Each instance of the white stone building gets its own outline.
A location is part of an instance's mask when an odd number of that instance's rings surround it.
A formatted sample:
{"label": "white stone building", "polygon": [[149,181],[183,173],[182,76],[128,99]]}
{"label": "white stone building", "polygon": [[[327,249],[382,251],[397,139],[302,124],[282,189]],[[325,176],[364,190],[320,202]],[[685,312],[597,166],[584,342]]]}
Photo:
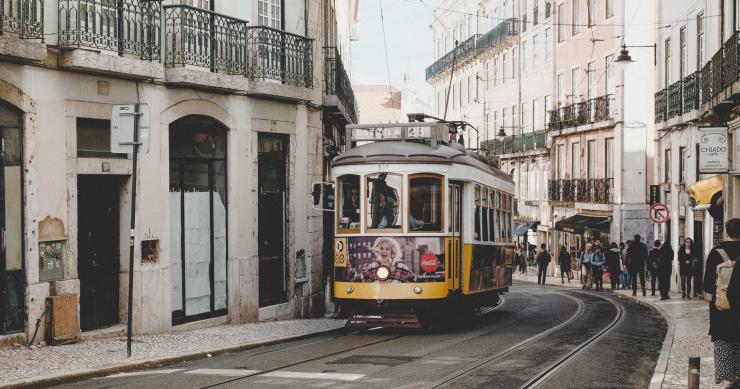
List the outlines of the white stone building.
{"label": "white stone building", "polygon": [[[2,226],[6,239],[0,267],[0,343],[28,341],[49,297],[73,294],[64,309],[73,321],[68,332],[100,330],[120,334],[126,319],[128,287],[130,191],[134,174],[138,178],[133,295],[133,333],[158,333],[211,325],[321,315],[324,308],[324,215],[311,209],[311,182],[325,180],[328,161],[344,125],[357,120],[354,98],[342,59],[348,59],[357,0],[302,1],[298,0],[191,0],[173,1],[32,0],[0,3],[0,126],[4,147]],[[112,154],[109,141],[113,105],[148,103],[149,115],[138,160],[138,172],[132,172],[132,154]]]}

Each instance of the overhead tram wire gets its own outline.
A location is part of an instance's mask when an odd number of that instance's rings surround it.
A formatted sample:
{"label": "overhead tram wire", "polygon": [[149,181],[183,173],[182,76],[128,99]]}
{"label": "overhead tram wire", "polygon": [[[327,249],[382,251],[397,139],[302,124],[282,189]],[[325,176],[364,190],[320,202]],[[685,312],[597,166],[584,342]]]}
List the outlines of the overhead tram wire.
{"label": "overhead tram wire", "polygon": [[391,105],[396,112],[397,110],[396,121],[400,121],[400,109],[396,109],[395,106],[394,95],[392,87],[388,51],[384,18],[382,0],[378,0],[380,8],[381,23],[383,34],[383,39],[385,54],[385,58],[386,66],[388,81],[389,94],[390,94]]}

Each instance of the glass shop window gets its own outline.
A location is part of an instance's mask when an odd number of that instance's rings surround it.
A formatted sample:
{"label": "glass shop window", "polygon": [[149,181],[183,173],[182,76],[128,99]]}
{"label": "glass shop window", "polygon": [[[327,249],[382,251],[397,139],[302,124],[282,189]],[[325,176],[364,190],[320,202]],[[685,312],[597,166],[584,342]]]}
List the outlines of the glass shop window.
{"label": "glass shop window", "polygon": [[346,175],[338,178],[337,185],[339,193],[338,204],[338,229],[347,232],[358,232],[360,228],[360,177],[356,175]]}
{"label": "glass shop window", "polygon": [[443,211],[442,202],[443,186],[442,177],[425,175],[423,176],[414,176],[410,177],[409,182],[410,193],[409,204],[408,227],[410,231],[441,231],[443,227],[442,220]]}
{"label": "glass shop window", "polygon": [[401,229],[401,222],[400,214],[402,194],[402,176],[394,174],[381,173],[367,176],[367,210],[366,221],[368,229]]}
{"label": "glass shop window", "polygon": [[480,240],[481,234],[481,219],[480,215],[481,209],[481,188],[477,184],[474,188],[474,219],[475,217],[474,224],[474,229],[473,240]]}

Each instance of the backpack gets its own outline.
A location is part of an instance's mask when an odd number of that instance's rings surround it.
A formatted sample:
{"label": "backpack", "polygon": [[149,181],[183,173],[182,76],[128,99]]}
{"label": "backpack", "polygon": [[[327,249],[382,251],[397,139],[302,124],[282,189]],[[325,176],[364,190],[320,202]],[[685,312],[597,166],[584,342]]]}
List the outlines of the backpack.
{"label": "backpack", "polygon": [[718,311],[729,311],[731,308],[727,293],[736,262],[732,261],[724,249],[717,249],[717,251],[723,259],[723,263],[717,265],[716,274],[717,272],[716,282],[715,305]]}

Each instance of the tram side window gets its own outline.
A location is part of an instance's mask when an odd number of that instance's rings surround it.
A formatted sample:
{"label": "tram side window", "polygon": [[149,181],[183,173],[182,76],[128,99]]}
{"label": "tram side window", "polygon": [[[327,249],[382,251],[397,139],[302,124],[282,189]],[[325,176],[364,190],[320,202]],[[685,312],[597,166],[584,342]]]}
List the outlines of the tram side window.
{"label": "tram side window", "polygon": [[441,231],[443,227],[442,224],[442,178],[435,176],[418,176],[409,178],[410,197],[409,200],[409,207],[408,224],[409,230],[418,231]]}
{"label": "tram side window", "polygon": [[338,228],[345,230],[359,230],[360,226],[360,177],[356,175],[346,175],[338,178],[337,183],[339,191],[338,211],[339,209]]}
{"label": "tram side window", "polygon": [[399,209],[400,210],[402,195],[402,176],[394,174],[381,173],[379,174],[372,174],[367,177],[367,227],[371,229],[401,229]]}
{"label": "tram side window", "polygon": [[511,204],[511,195],[504,195],[506,212],[505,215],[505,231],[506,233],[504,238],[507,242],[512,240],[512,227]]}
{"label": "tram side window", "polygon": [[481,201],[481,190],[480,186],[476,185],[474,189],[474,208],[475,206],[474,213],[474,229],[473,240],[479,240],[481,236],[481,225],[480,221]]}
{"label": "tram side window", "polygon": [[481,219],[482,223],[481,234],[481,241],[489,241],[489,226],[488,213],[489,209],[488,198],[488,188],[482,188],[481,193]]}
{"label": "tram side window", "polygon": [[490,241],[496,241],[496,229],[500,227],[495,222],[495,191],[491,189],[489,192],[489,208],[488,212],[489,224],[489,231]]}
{"label": "tram side window", "polygon": [[496,230],[496,241],[500,241],[502,237],[503,229],[502,231],[503,226],[501,216],[502,211],[501,206],[501,193],[497,191],[495,194],[496,214],[496,224],[498,227]]}

